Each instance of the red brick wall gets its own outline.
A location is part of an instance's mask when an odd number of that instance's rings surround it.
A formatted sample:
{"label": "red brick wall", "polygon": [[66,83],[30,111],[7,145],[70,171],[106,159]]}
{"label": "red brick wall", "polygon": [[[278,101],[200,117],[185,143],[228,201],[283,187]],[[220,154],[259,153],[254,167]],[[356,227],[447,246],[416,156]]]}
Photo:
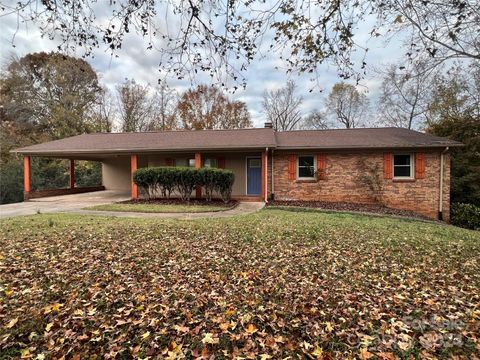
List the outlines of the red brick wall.
{"label": "red brick wall", "polygon": [[[288,155],[296,152],[282,152],[276,151],[274,155],[274,191],[275,199],[282,200],[300,200],[337,201],[359,203],[373,203],[377,202],[373,193],[359,178],[365,171],[361,164],[363,162],[377,167],[382,186],[378,199],[385,205],[390,207],[414,211],[432,218],[437,218],[439,206],[440,151],[421,151],[425,153],[425,179],[406,180],[402,181],[396,180],[384,180],[383,175],[383,157],[384,151],[374,152],[348,152],[326,153],[327,164],[325,180],[306,182],[288,180]],[[450,160],[448,154],[444,156],[444,166],[443,215],[445,220],[449,221],[450,185]],[[307,154],[314,154],[312,151]]]}

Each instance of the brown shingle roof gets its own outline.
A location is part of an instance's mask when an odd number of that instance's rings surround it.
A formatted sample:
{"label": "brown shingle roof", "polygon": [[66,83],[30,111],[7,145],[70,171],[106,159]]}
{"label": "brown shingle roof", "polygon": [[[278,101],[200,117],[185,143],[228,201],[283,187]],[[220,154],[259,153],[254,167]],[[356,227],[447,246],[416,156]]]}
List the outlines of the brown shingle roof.
{"label": "brown shingle roof", "polygon": [[27,154],[58,153],[123,153],[157,151],[183,151],[207,149],[255,149],[275,146],[276,142],[275,135],[272,129],[261,128],[261,129],[215,130],[177,131],[130,133],[101,133],[85,134],[17,149],[15,152]]}
{"label": "brown shingle roof", "polygon": [[462,144],[453,140],[402,128],[358,128],[354,129],[302,130],[298,131],[276,132],[277,149],[313,148],[318,149],[327,149],[388,148],[424,148],[454,146],[461,146]]}
{"label": "brown shingle roof", "polygon": [[448,139],[401,128],[387,128],[315,130],[276,132],[268,128],[258,128],[254,129],[220,130],[176,131],[135,133],[103,133],[85,134],[17,149],[13,152],[25,154],[39,155],[72,154],[97,154],[136,153],[158,151],[179,151],[245,149],[258,149],[266,147],[280,149],[306,149],[310,148],[323,149],[386,148],[406,148],[458,146],[463,144]]}

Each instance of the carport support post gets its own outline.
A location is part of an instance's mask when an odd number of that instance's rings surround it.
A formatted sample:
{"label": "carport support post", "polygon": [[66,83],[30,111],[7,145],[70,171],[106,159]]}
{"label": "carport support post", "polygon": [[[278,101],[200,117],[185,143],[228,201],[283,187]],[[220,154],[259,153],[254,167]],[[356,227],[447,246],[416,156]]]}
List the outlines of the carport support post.
{"label": "carport support post", "polygon": [[137,169],[137,156],[136,154],[132,154],[131,157],[131,198],[133,199],[137,199],[138,197],[138,187],[133,180],[133,176],[135,172]]}
{"label": "carport support post", "polygon": [[[202,167],[201,153],[195,153],[195,169],[196,168],[198,169]],[[201,186],[197,186],[196,189],[196,198],[199,199],[202,197],[202,190]]]}
{"label": "carport support post", "polygon": [[73,159],[71,159],[69,160],[70,164],[70,172],[69,183],[70,189],[74,189],[75,185],[75,173],[74,175],[75,169],[75,163]]}
{"label": "carport support post", "polygon": [[24,200],[28,200],[30,191],[31,191],[31,165],[30,156],[24,156]]}

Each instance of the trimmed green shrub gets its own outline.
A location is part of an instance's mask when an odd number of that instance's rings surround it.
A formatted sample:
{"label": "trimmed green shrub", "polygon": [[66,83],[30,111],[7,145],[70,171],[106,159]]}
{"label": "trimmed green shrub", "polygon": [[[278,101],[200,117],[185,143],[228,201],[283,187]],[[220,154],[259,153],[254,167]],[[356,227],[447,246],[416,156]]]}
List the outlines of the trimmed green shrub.
{"label": "trimmed green shrub", "polygon": [[457,226],[475,230],[480,230],[480,207],[472,204],[454,203],[451,208],[451,223]]}
{"label": "trimmed green shrub", "polygon": [[182,200],[189,201],[196,186],[203,186],[206,200],[210,202],[215,191],[227,203],[231,198],[232,188],[234,180],[234,175],[232,171],[220,169],[208,168],[203,168],[199,169],[187,167],[153,167],[149,168],[143,168],[139,169],[134,173],[133,180],[141,190],[144,193],[149,197],[159,196],[158,195],[169,198],[174,188]]}
{"label": "trimmed green shrub", "polygon": [[226,203],[231,200],[232,188],[234,181],[234,173],[229,170],[218,170],[217,174],[216,172],[215,188],[221,197],[222,200]]}
{"label": "trimmed green shrub", "polygon": [[203,187],[206,201],[211,201],[214,192],[216,187],[216,180],[219,175],[218,174],[219,169],[209,168],[202,168],[198,170],[200,179],[199,177],[200,185]]}
{"label": "trimmed green shrub", "polygon": [[153,180],[152,177],[152,173],[151,168],[143,168],[136,170],[133,176],[133,180],[136,185],[140,188],[143,193],[147,194],[148,198],[152,196],[151,191],[151,189],[155,187],[156,185]]}
{"label": "trimmed green shrub", "polygon": [[191,197],[193,191],[197,185],[201,185],[199,170],[194,168],[186,167],[177,167],[176,170],[176,189],[178,190],[180,197],[183,201],[189,201]]}
{"label": "trimmed green shrub", "polygon": [[170,198],[171,194],[175,187],[177,179],[177,174],[175,168],[169,167],[158,168],[160,172],[157,181],[158,187],[159,185],[161,189],[161,193],[163,197]]}

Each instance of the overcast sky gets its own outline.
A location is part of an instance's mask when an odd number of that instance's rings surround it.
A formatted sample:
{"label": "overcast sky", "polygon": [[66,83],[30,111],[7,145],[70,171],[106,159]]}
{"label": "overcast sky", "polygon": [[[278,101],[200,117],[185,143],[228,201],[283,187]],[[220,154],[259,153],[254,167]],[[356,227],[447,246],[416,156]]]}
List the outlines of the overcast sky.
{"label": "overcast sky", "polygon": [[[302,111],[306,114],[315,109],[322,109],[324,105],[324,98],[334,84],[340,80],[337,76],[336,68],[325,65],[320,66],[318,70],[318,80],[321,89],[315,88],[314,92],[308,92],[314,85],[310,80],[310,76],[286,75],[283,65],[279,58],[279,54],[269,52],[269,55],[255,60],[245,74],[247,81],[247,88],[237,92],[230,97],[246,102],[255,126],[263,126],[265,116],[262,111],[262,95],[266,89],[276,89],[285,85],[286,81],[290,79],[296,81],[298,88],[298,94],[304,98]],[[139,35],[130,35],[127,39],[117,57],[112,57],[106,47],[98,49],[92,57],[86,59],[98,74],[102,84],[113,90],[117,84],[121,83],[127,78],[132,78],[141,83],[148,83],[155,85],[159,77],[158,69],[159,55],[155,50],[145,50],[145,46]],[[1,30],[0,35],[2,62],[6,61],[12,53],[20,57],[30,52],[47,51],[56,51],[57,42],[42,37],[38,29],[32,23],[27,27],[21,24],[17,29],[17,19],[13,15],[0,18]],[[387,46],[381,39],[368,42],[369,51],[367,59],[369,74],[362,82],[359,90],[368,92],[368,96],[374,104],[378,95],[380,81],[371,69],[388,63],[400,61],[402,57],[402,50],[399,45],[399,41],[391,41]],[[171,79],[167,83],[180,92],[190,87],[190,82]],[[369,37],[368,33],[369,27],[366,26],[357,33],[357,39],[365,42]],[[207,77],[199,77],[198,82],[207,83]],[[15,38],[12,45],[12,39],[15,34]],[[83,54],[78,51],[77,56]]]}

